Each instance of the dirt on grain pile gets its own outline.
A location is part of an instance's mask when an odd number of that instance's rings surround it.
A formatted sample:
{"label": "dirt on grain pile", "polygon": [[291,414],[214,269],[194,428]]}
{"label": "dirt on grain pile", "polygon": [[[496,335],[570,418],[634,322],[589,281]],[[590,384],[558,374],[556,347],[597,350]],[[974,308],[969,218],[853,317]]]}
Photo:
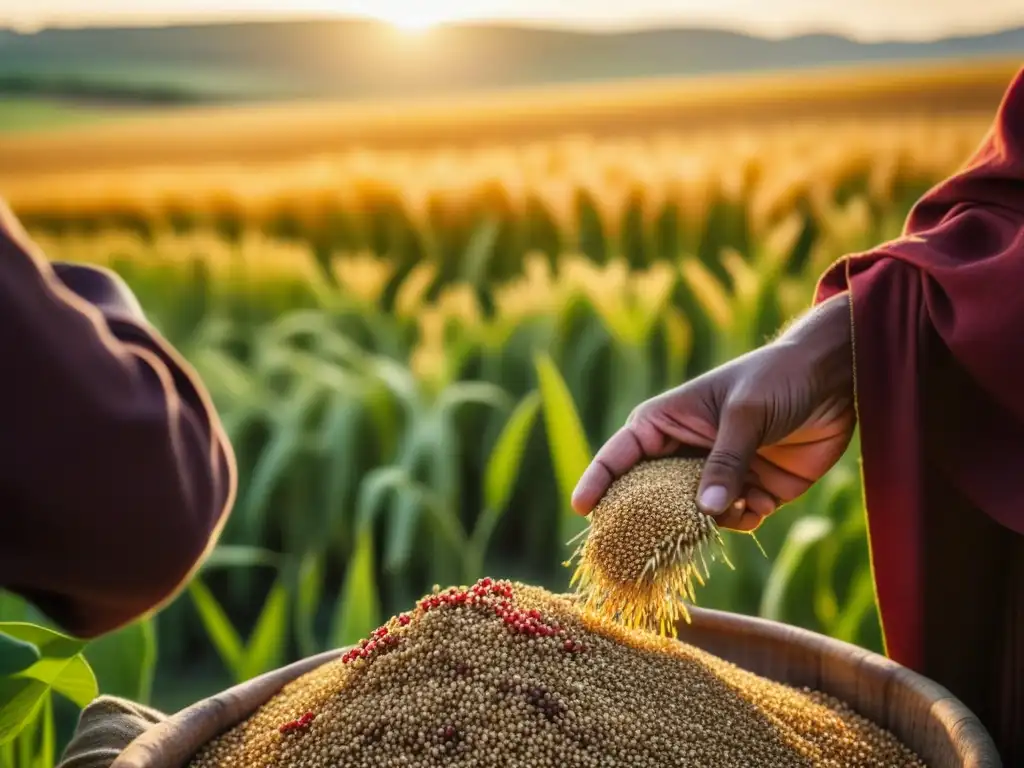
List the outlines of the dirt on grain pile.
{"label": "dirt on grain pile", "polygon": [[916,768],[924,765],[891,735],[827,696],[773,683],[678,641],[623,627],[580,607],[580,600],[515,583],[484,579],[469,588],[454,588],[426,596],[412,612],[395,617],[344,656],[290,683],[250,718],[203,748],[189,768],[429,768],[664,767],[717,768],[728,766],[787,768],[793,766]]}

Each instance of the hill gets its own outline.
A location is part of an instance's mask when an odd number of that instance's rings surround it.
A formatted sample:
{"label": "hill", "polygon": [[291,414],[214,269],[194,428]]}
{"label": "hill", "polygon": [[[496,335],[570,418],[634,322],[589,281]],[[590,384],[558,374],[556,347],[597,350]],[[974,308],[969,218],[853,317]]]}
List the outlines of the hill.
{"label": "hill", "polygon": [[901,62],[1019,55],[1024,53],[1024,27],[985,35],[952,37],[934,41],[865,43],[834,35],[808,35],[770,39],[719,29],[660,29],[612,33],[480,24],[441,27],[421,37],[409,37],[375,21],[336,19],[234,23],[142,28],[47,29],[31,35],[0,29],[0,92],[75,96],[108,100],[179,101],[294,98],[298,97],[344,99],[425,97],[547,84],[756,71],[802,69],[871,62]]}

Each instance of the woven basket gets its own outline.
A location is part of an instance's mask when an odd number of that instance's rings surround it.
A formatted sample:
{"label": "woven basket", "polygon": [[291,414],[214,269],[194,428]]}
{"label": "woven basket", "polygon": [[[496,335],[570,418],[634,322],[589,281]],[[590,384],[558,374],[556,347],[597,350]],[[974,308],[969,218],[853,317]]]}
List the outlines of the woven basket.
{"label": "woven basket", "polygon": [[[931,768],[999,768],[1003,765],[993,741],[978,719],[945,688],[879,655],[815,633],[771,621],[704,609],[692,608],[692,624],[679,624],[680,639],[769,679],[797,686],[807,686],[835,696],[875,723],[887,728],[924,759]],[[245,719],[292,680],[341,655],[344,649],[315,656],[253,679],[187,708],[135,739],[115,762],[111,768],[182,768],[202,745]]]}

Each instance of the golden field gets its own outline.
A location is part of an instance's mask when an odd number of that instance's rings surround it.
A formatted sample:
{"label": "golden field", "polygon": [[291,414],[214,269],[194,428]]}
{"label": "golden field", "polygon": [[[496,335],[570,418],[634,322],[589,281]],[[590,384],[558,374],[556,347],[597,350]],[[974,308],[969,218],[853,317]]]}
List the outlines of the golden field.
{"label": "golden field", "polygon": [[[219,564],[160,615],[160,661],[171,677],[194,664],[198,647],[237,680],[361,636],[433,584],[471,583],[482,575],[513,578],[561,590],[568,581],[565,544],[582,525],[567,506],[572,486],[594,451],[640,401],[760,344],[811,302],[815,281],[832,260],[898,236],[913,201],[964,163],[982,138],[1019,62],[1000,61],[595,86],[416,104],[339,105],[303,104],[170,112],[122,122],[0,138],[0,196],[8,200],[49,258],[106,264],[125,276],[155,324],[195,366],[214,395],[237,453],[241,475],[238,502],[224,533]],[[769,558],[740,536],[726,537],[736,571],[720,571],[697,596],[704,605],[786,621],[880,650],[855,446],[823,482],[767,522],[758,536]],[[251,647],[236,627],[257,628]]]}

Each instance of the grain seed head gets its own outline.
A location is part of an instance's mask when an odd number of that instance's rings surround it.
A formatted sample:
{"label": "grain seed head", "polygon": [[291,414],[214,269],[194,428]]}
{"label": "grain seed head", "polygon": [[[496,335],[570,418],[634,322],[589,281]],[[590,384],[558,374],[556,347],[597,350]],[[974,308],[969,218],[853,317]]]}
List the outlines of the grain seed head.
{"label": "grain seed head", "polygon": [[566,565],[577,564],[571,581],[587,606],[627,626],[676,636],[675,623],[680,619],[691,620],[684,601],[695,602],[694,580],[702,586],[709,575],[708,560],[722,559],[731,567],[719,529],[713,519],[696,508],[696,495],[703,461],[699,459],[667,458],[642,462],[614,482],[592,512],[584,540]]}

